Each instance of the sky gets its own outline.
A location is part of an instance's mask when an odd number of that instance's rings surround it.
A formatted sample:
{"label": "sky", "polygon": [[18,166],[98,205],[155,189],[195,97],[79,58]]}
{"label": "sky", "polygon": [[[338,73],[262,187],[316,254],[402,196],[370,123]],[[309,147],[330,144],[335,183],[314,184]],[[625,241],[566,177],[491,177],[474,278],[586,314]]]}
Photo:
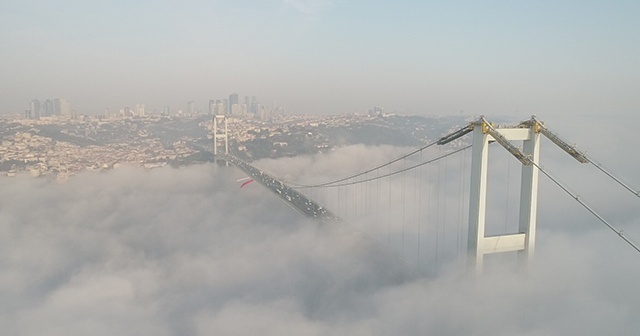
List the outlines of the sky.
{"label": "sky", "polygon": [[0,2],[0,107],[0,113],[23,113],[32,99],[66,98],[79,113],[93,114],[143,103],[151,110],[168,105],[174,110],[185,109],[188,101],[196,101],[196,108],[206,112],[208,99],[223,99],[235,92],[242,96],[256,96],[263,104],[283,106],[288,113],[316,113],[329,114],[365,112],[375,106],[406,114],[444,114],[531,115],[623,115],[640,113],[640,3],[635,1],[418,1],[308,0],[223,1],[26,1],[8,0]]}
{"label": "sky", "polygon": [[[542,178],[536,256],[523,273],[513,262],[490,259],[482,277],[469,276],[455,259],[441,262],[438,273],[426,272],[428,259],[424,253],[422,269],[398,250],[398,243],[383,244],[375,237],[376,223],[371,221],[368,228],[353,222],[321,226],[301,216],[256,182],[241,188],[236,180],[244,176],[240,170],[206,164],[177,168],[166,167],[152,170],[126,166],[106,172],[84,172],[64,182],[24,175],[0,178],[0,324],[5,333],[20,335],[290,335],[569,335],[632,334],[640,328],[637,253]],[[632,237],[640,237],[639,200],[589,173],[589,167],[568,161],[566,155],[556,155],[546,140],[543,153],[544,166],[574,187],[582,186],[581,195]],[[254,162],[268,171],[303,183],[315,178],[325,180],[395,158],[407,148],[355,146],[325,154]],[[446,184],[457,190],[456,179],[416,181],[413,173],[396,179],[406,179],[406,186],[419,185],[426,191],[436,191]],[[504,173],[491,180],[490,191],[504,191]],[[388,233],[397,237],[402,225],[395,219]],[[515,160],[499,150],[491,150],[492,158]],[[439,211],[455,211],[454,201],[443,206],[441,197]],[[615,170],[630,172],[637,163],[626,163]],[[396,214],[402,207],[400,197],[392,197]],[[452,170],[459,161],[457,157],[444,162]],[[494,169],[503,172],[508,166],[492,161]],[[424,167],[424,175],[441,169]],[[637,173],[628,181],[638,186]],[[609,164],[611,154],[598,157]],[[394,183],[393,196],[402,188]],[[424,243],[431,250],[433,242],[427,239]],[[343,168],[336,171],[336,159]],[[595,189],[584,180],[598,184]]]}

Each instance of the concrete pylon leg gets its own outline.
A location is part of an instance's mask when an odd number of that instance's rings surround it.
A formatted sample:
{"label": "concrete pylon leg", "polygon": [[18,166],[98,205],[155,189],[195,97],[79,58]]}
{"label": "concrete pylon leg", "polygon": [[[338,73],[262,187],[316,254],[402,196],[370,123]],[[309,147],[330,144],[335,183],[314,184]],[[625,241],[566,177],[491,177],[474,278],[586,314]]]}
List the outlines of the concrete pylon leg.
{"label": "concrete pylon leg", "polygon": [[[214,156],[218,155],[218,149],[220,145],[221,147],[220,141],[224,142],[224,154],[228,154],[229,150],[228,141],[228,123],[227,119],[225,115],[215,115],[213,119],[213,132],[214,144],[213,148]],[[222,125],[218,125],[221,123],[225,124],[223,129]],[[224,161],[226,166],[228,166],[228,162]]]}
{"label": "concrete pylon leg", "polygon": [[483,130],[482,125],[475,125],[473,133],[473,147],[471,173],[470,199],[469,208],[468,247],[468,259],[469,267],[475,269],[475,273],[481,273],[483,266],[483,245],[485,232],[486,204],[487,169],[488,159],[488,135]]}

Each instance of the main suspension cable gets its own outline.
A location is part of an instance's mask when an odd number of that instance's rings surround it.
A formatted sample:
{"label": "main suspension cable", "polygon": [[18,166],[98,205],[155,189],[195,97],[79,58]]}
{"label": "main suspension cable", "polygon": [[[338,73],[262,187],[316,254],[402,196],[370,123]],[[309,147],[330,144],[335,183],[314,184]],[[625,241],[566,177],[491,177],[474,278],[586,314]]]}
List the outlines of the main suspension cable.
{"label": "main suspension cable", "polygon": [[553,182],[559,187],[566,193],[574,199],[581,205],[589,212],[604,224],[621,238],[628,244],[638,252],[640,252],[640,248],[633,242],[625,236],[623,231],[616,228],[589,206],[583,201],[577,195],[572,192],[556,179],[550,175],[547,171],[540,167],[539,165],[532,161],[532,164],[536,167]]}
{"label": "main suspension cable", "polygon": [[551,130],[542,124],[541,129],[542,133],[553,142],[564,150],[571,155],[577,158],[580,162],[584,163],[588,162],[594,166],[603,173],[627,190],[633,194],[640,199],[640,191],[636,189],[635,191],[632,187],[625,183],[603,167],[601,164],[593,160],[584,152],[577,150],[575,146],[571,146],[561,139],[556,132]]}
{"label": "main suspension cable", "polygon": [[440,160],[467,149],[473,146],[471,145],[467,145],[456,150],[446,153],[435,158],[412,166],[396,171],[374,177],[368,178],[361,180],[344,183],[338,184],[333,184],[329,185],[325,184],[315,186],[311,186],[301,187],[299,188],[307,188],[318,187],[327,188],[347,186],[363,183],[380,179],[395,175],[400,173],[420,167]]}
{"label": "main suspension cable", "polygon": [[594,161],[591,158],[587,157],[587,161],[594,166],[606,175],[633,194],[637,197],[640,198],[640,191],[632,189],[631,187],[623,182],[603,167],[602,164]]}
{"label": "main suspension cable", "polygon": [[332,181],[314,185],[306,185],[294,183],[287,181],[283,181],[292,186],[299,188],[309,188],[324,187],[349,180],[358,177],[385,167],[413,155],[426,149],[438,143],[438,141],[434,141],[409,153],[388,162],[383,164],[359,173],[343,178]]}

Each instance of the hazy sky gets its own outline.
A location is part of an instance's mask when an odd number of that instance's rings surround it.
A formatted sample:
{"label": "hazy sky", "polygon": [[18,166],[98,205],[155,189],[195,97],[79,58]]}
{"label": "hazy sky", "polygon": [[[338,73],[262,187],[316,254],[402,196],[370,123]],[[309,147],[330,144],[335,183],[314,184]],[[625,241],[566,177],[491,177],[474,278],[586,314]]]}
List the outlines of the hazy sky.
{"label": "hazy sky", "polygon": [[205,110],[209,98],[224,98],[233,92],[257,96],[264,104],[275,102],[293,113],[328,113],[363,112],[377,104],[391,111],[417,113],[522,114],[584,113],[609,115],[640,112],[640,3],[636,1],[377,1],[306,0],[224,1],[40,1],[4,0],[0,5],[0,113],[23,112],[32,98],[66,98],[80,113],[93,113],[145,102],[149,109],[170,105],[172,109],[186,109],[187,101],[194,100],[198,109]]}

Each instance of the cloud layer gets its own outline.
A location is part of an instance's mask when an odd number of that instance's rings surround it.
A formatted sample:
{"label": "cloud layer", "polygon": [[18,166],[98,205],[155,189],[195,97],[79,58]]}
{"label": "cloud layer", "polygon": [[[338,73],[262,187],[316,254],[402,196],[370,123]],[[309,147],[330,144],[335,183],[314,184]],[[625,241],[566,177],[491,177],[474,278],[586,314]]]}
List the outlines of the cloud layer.
{"label": "cloud layer", "polygon": [[[640,327],[636,312],[640,311],[640,298],[634,285],[640,274],[635,254],[603,228],[575,232],[575,218],[560,209],[546,207],[543,220],[555,215],[557,225],[541,228],[536,259],[524,273],[517,270],[511,257],[489,259],[487,273],[479,279],[468,278],[455,261],[445,261],[436,274],[426,267],[421,271],[393,245],[390,249],[366,231],[362,223],[320,227],[297,214],[256,183],[241,189],[236,182],[241,172],[208,164],[177,169],[169,167],[150,171],[127,167],[102,174],[84,173],[62,184],[47,180],[24,177],[0,179],[0,322],[6,334],[27,335],[242,335],[429,334],[450,335],[495,334],[500,335],[627,334]],[[323,156],[259,162],[272,171],[281,171],[295,178],[308,174],[330,178],[328,157],[339,156],[349,170],[371,165],[358,157],[384,161],[399,149],[354,146]],[[638,213],[625,216],[628,226],[639,225]],[[434,188],[425,181],[423,188]]]}

